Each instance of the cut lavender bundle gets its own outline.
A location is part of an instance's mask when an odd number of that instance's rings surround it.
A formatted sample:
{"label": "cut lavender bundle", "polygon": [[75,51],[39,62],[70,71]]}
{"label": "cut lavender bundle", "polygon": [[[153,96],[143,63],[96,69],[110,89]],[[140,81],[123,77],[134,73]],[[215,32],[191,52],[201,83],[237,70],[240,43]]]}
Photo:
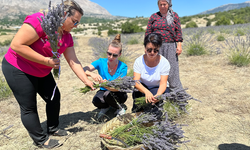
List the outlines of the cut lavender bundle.
{"label": "cut lavender bundle", "polygon": [[144,145],[145,146],[151,150],[175,150],[178,146],[179,148],[178,144],[182,144],[187,142],[189,141],[181,141],[181,140],[184,136],[183,134],[184,132],[178,124],[175,124],[169,121],[167,113],[164,114],[165,117],[166,118],[161,121],[157,122],[154,123],[154,127],[152,130],[152,134],[146,133],[142,136],[142,142]]}
{"label": "cut lavender bundle", "polygon": [[157,100],[159,100],[159,102],[157,105],[153,105],[150,103],[146,103],[145,98],[145,97],[136,98],[135,101],[135,105],[137,106],[137,110],[141,109],[142,107],[145,112],[151,112],[156,110],[152,108],[156,107],[160,110],[168,113],[169,119],[171,119],[171,120],[179,116],[180,114],[187,113],[188,103],[187,101],[192,99],[196,100],[198,99],[195,99],[188,94],[180,92],[171,92],[169,93],[165,93],[156,97]]}
{"label": "cut lavender bundle", "polygon": [[[121,92],[131,93],[135,90],[134,88],[135,82],[132,77],[128,76],[124,76],[123,78],[119,77],[116,79],[111,81],[107,81],[99,84],[95,84],[94,86],[95,88],[104,87],[108,87],[113,88]],[[91,88],[87,86],[85,87],[80,89],[81,94],[82,93],[86,93],[90,91],[91,89]]]}
{"label": "cut lavender bundle", "polygon": [[[41,20],[39,17],[38,19],[40,22],[43,30],[46,34],[49,40],[53,55],[53,58],[59,58],[60,56],[61,55],[57,52],[58,46],[58,42],[60,39],[60,38],[59,34],[61,29],[60,29],[66,19],[68,15],[68,12],[64,18],[64,5],[62,0],[62,4],[51,8],[51,1],[49,1],[49,5],[47,15],[44,10],[44,16],[41,16]],[[59,78],[60,72],[60,68],[58,69],[53,69],[53,72],[54,76]]]}

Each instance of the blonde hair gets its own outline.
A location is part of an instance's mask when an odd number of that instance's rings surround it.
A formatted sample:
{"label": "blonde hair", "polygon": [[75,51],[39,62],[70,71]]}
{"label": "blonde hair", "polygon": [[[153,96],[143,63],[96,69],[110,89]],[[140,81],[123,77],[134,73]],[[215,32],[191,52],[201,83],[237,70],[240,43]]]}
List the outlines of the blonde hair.
{"label": "blonde hair", "polygon": [[117,48],[121,49],[120,50],[120,54],[122,51],[122,44],[120,43],[121,41],[121,35],[119,34],[117,34],[114,39],[109,45],[110,46]]}

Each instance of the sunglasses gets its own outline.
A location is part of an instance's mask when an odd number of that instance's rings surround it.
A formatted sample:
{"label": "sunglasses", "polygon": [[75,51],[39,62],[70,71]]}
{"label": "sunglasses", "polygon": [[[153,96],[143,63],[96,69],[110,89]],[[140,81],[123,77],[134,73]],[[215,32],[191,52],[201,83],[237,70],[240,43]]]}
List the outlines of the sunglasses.
{"label": "sunglasses", "polygon": [[152,53],[150,52],[154,51],[154,53],[158,53],[159,51],[159,49],[155,49],[149,48],[147,49],[146,49],[148,53]]}
{"label": "sunglasses", "polygon": [[106,53],[110,56],[113,56],[114,58],[118,57],[118,54],[114,54],[109,52]]}
{"label": "sunglasses", "polygon": [[74,21],[71,17],[71,19],[74,24],[74,26],[78,25],[79,23],[79,21]]}

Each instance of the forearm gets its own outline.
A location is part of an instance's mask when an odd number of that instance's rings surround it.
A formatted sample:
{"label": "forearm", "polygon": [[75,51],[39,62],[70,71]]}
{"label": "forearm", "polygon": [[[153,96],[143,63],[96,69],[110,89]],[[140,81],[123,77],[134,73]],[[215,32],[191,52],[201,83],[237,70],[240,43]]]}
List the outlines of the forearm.
{"label": "forearm", "polygon": [[139,90],[141,92],[145,94],[147,92],[148,92],[150,91],[146,88],[140,83],[136,83],[135,88]]}
{"label": "forearm", "polygon": [[12,44],[11,47],[11,49],[17,53],[19,55],[24,58],[33,62],[34,62],[44,65],[48,65],[49,58],[42,55],[33,50],[33,49],[26,45],[18,45]]}
{"label": "forearm", "polygon": [[161,95],[166,91],[167,85],[166,84],[164,85],[160,85],[159,87],[156,95]]}
{"label": "forearm", "polygon": [[74,62],[76,61],[71,60],[69,63],[70,66],[73,71],[81,81],[85,84],[86,84],[86,81],[90,79],[87,78],[87,75],[84,71],[80,62],[78,61]]}

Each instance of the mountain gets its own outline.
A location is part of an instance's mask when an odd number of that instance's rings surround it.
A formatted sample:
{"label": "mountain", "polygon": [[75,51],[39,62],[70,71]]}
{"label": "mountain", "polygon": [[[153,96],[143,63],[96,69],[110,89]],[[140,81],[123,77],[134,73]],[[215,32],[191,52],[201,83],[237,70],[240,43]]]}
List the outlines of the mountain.
{"label": "mountain", "polygon": [[250,7],[250,1],[247,1],[243,3],[233,4],[228,4],[217,7],[200,13],[198,14],[209,14],[213,13],[226,11],[234,9],[239,9],[245,7]]}
{"label": "mountain", "polygon": [[[49,0],[43,1],[45,0],[0,0],[0,19],[5,17],[7,16],[11,18],[15,18],[16,15],[24,14],[25,15],[31,14],[36,12],[40,10],[41,9],[46,9],[48,8]],[[112,16],[106,9],[95,3],[90,1],[91,0],[77,0],[78,4],[81,6],[84,11],[84,14],[88,15],[92,14],[96,14],[106,16]],[[52,5],[60,4],[63,1],[59,0],[52,0]]]}

